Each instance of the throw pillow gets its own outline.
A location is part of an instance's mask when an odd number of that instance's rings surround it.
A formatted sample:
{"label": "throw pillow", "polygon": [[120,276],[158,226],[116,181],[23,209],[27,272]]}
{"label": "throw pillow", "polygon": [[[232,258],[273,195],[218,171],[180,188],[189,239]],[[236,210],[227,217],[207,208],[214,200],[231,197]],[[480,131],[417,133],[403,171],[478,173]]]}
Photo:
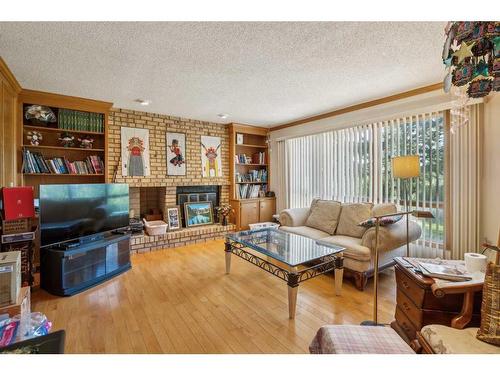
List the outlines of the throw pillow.
{"label": "throw pillow", "polygon": [[481,324],[477,334],[477,338],[482,341],[495,345],[500,346],[500,275],[500,266],[490,262],[487,267],[483,288],[483,293],[481,311]]}
{"label": "throw pillow", "polygon": [[339,222],[336,233],[338,235],[344,235],[358,238],[362,237],[367,228],[358,226],[359,223],[368,219],[372,216],[372,203],[354,203],[352,204],[342,204],[342,208],[340,217]]}
{"label": "throw pillow", "polygon": [[321,200],[317,199],[319,200],[314,200],[311,206],[310,214],[307,220],[305,225],[309,227],[314,228],[333,235],[337,227],[338,221],[339,216],[341,211],[341,203],[339,202],[327,200]]}
{"label": "throw pillow", "polygon": [[[402,219],[403,215],[397,215],[399,216],[394,216],[382,218],[379,221],[380,226],[387,226],[396,223]],[[363,221],[358,224],[358,225],[366,228],[370,228],[375,226],[376,224],[376,219],[374,218],[370,218],[368,219]]]}
{"label": "throw pillow", "polygon": [[375,204],[372,209],[373,213],[373,216],[380,216],[388,214],[396,213],[397,212],[397,208],[395,204],[391,203],[383,203],[379,204]]}

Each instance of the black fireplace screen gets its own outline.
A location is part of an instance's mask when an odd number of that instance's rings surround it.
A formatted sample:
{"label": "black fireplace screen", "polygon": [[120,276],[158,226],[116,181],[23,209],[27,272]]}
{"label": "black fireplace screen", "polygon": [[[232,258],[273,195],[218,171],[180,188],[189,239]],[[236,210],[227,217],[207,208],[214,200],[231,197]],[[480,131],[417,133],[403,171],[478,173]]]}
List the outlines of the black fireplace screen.
{"label": "black fireplace screen", "polygon": [[215,208],[219,206],[220,187],[216,185],[210,185],[208,186],[178,186],[176,189],[176,203],[180,206],[182,219],[182,226],[185,227],[185,222],[184,203],[191,202],[212,202],[214,218],[214,223],[219,221],[218,215]]}

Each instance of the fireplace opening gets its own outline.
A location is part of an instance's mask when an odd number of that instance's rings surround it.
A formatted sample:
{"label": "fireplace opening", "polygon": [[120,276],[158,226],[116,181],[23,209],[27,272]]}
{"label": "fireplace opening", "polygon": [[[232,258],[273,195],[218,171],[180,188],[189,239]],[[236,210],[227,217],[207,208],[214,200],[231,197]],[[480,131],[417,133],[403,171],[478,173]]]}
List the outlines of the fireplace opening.
{"label": "fireplace opening", "polygon": [[214,223],[219,222],[219,218],[215,208],[219,206],[220,202],[220,186],[216,185],[202,185],[198,186],[176,186],[176,204],[180,206],[182,226],[185,227],[185,221],[184,204],[188,202],[212,202],[213,212],[214,217],[213,218]]}
{"label": "fireplace opening", "polygon": [[166,187],[139,187],[141,188],[131,187],[129,191],[131,216],[137,218],[146,218],[146,220],[163,220],[165,204]]}

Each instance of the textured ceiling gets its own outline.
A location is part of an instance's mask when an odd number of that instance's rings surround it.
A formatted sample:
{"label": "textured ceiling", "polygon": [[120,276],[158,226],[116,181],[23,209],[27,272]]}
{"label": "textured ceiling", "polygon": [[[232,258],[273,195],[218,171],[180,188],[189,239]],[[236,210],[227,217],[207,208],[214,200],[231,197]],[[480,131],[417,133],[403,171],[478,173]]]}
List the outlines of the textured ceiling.
{"label": "textured ceiling", "polygon": [[[208,121],[222,122],[216,114],[227,113],[231,116],[224,121],[271,126],[441,81],[444,73],[440,60],[445,22],[326,22],[288,22],[224,23],[220,22],[106,23],[1,23],[0,27],[0,53],[18,79],[22,87],[114,102],[116,107],[142,110]],[[138,98],[152,100],[150,107],[143,107],[133,101]]]}

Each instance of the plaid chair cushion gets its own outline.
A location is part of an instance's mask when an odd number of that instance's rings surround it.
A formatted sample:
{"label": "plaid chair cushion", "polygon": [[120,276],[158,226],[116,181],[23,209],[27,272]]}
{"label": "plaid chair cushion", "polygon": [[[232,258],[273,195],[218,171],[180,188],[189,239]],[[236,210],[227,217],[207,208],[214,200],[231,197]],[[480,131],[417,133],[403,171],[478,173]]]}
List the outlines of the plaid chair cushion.
{"label": "plaid chair cushion", "polygon": [[374,326],[344,325],[328,325],[320,328],[310,345],[309,349],[311,354],[415,354],[408,344],[392,329],[388,327]]}

